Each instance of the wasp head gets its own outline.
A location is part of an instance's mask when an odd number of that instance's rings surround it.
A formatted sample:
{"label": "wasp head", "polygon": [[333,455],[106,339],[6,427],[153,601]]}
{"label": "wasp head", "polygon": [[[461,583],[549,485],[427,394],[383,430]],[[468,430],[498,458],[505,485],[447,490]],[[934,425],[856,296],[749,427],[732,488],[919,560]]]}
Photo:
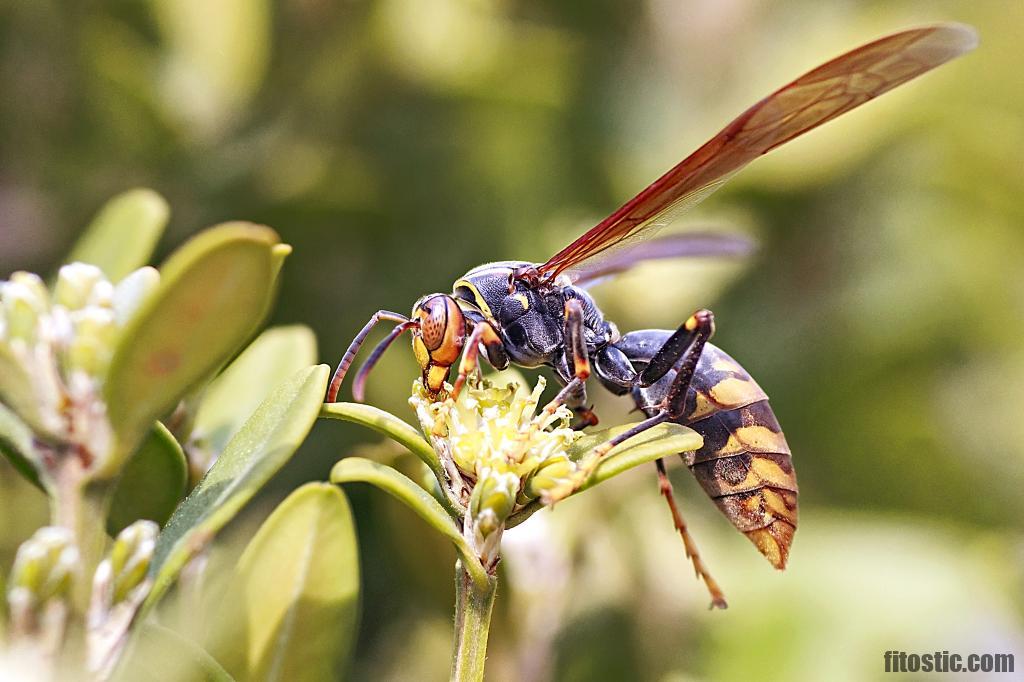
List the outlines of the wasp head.
{"label": "wasp head", "polygon": [[466,339],[466,320],[456,301],[449,295],[437,293],[428,295],[418,300],[413,308],[412,319],[419,323],[413,330],[413,348],[415,356],[421,368],[423,382],[430,392],[435,394],[441,391],[452,367],[460,357]]}

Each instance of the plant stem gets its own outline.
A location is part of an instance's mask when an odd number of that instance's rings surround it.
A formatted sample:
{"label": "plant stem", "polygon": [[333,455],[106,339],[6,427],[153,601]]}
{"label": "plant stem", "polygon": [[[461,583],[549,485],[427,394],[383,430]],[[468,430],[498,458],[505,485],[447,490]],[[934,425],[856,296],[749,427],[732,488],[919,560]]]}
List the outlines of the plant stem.
{"label": "plant stem", "polygon": [[454,638],[454,648],[451,675],[451,680],[457,682],[479,682],[483,680],[489,627],[497,586],[497,577],[489,573],[486,586],[481,586],[472,579],[465,569],[461,560],[456,562],[456,604]]}
{"label": "plant stem", "polygon": [[76,458],[66,458],[54,473],[54,487],[51,493],[51,524],[70,530],[80,554],[82,571],[75,585],[73,596],[74,611],[83,615],[87,609],[91,586],[91,575],[100,561],[105,541],[105,523],[108,500],[108,487],[101,484],[91,484],[85,481],[80,463]]}

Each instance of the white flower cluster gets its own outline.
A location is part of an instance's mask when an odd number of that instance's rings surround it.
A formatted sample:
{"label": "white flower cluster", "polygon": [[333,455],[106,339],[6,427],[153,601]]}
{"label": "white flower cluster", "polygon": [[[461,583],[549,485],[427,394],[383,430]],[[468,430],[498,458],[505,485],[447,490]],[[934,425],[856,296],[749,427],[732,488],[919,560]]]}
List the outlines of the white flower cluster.
{"label": "white flower cluster", "polygon": [[119,334],[143,301],[159,282],[159,273],[149,266],[137,270],[115,285],[108,281],[100,269],[90,264],[74,263],[61,267],[52,294],[38,275],[18,271],[0,285],[0,399],[43,439],[79,445],[94,458],[108,452],[112,436],[101,391]]}
{"label": "white flower cluster", "polygon": [[553,410],[537,410],[546,381],[541,377],[532,393],[520,392],[517,383],[498,388],[485,380],[477,385],[468,384],[457,399],[433,400],[417,379],[410,402],[416,411],[423,430],[449,475],[452,492],[468,507],[463,530],[486,564],[495,560],[502,530],[509,516],[538,498],[548,502],[544,494],[575,480],[576,466],[567,453],[569,446],[583,434],[570,428],[572,412],[563,405]]}
{"label": "white flower cluster", "polygon": [[[6,594],[9,618],[9,647],[0,651],[0,675],[3,679],[4,665],[24,654],[34,652],[51,661],[64,639],[76,585],[84,579],[82,561],[71,531],[61,527],[47,526],[40,529],[18,549]],[[147,573],[155,548],[158,525],[141,519],[118,533],[109,553],[95,570],[85,631],[89,666],[92,671],[108,670],[125,639],[125,635],[138,608],[149,592],[152,582]],[[49,679],[48,675],[40,673],[30,679]],[[30,662],[39,660],[27,654],[23,659]]]}

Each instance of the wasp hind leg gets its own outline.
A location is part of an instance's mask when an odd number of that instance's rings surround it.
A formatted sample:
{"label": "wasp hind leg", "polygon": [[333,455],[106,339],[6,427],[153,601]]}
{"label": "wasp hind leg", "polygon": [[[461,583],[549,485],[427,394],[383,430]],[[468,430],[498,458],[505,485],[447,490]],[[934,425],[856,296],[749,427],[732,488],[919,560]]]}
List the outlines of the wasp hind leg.
{"label": "wasp hind leg", "polygon": [[[674,368],[677,372],[665,398],[644,421],[598,447],[590,455],[590,459],[581,470],[582,477],[578,480],[577,485],[587,480],[599,463],[618,444],[661,423],[682,417],[685,409],[685,399],[705,345],[715,330],[713,314],[707,310],[700,310],[690,317],[658,350],[636,380],[636,387],[647,387],[658,381]],[[675,501],[673,489],[663,459],[656,460],[660,491],[669,507],[675,527],[681,536],[687,557],[691,560],[697,577],[705,583],[711,597],[711,607],[725,609],[727,605],[724,594],[715,579],[710,575]]]}
{"label": "wasp hind leg", "polygon": [[655,461],[658,473],[659,489],[670,509],[674,524],[682,539],[686,555],[692,562],[696,577],[704,582],[711,597],[711,608],[727,609],[727,603],[723,592],[716,581],[710,574],[700,555],[699,551],[677,506],[674,495],[673,487],[668,477],[663,458]]}

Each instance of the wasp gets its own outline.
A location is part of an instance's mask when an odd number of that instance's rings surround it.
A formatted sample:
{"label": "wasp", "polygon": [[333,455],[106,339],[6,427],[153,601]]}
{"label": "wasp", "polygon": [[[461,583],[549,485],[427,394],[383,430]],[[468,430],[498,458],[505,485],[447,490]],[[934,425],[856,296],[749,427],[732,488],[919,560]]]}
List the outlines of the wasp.
{"label": "wasp", "polygon": [[[477,266],[455,281],[452,292],[426,295],[414,303],[411,317],[383,310],[375,313],[350,344],[331,382],[327,399],[334,402],[341,383],[370,330],[380,322],[397,323],[356,374],[352,393],[361,402],[367,373],[396,338],[408,330],[426,389],[439,397],[448,387],[455,396],[476,369],[481,350],[492,367],[550,367],[562,387],[551,405],[568,404],[584,426],[598,423],[587,404],[586,381],[593,375],[611,393],[630,396],[646,419],[597,448],[595,462],[618,444],[664,421],[690,426],[704,438],[701,450],[679,454],[706,492],[734,526],[746,535],[776,569],[785,568],[798,521],[798,488],[789,445],[761,387],[736,360],[709,342],[714,332],[714,315],[704,308],[692,314],[675,330],[642,330],[621,334],[586,291],[587,285],[646,261],[665,258],[729,256],[744,251],[744,241],[727,235],[687,233],[656,239],[645,239],[681,211],[697,203],[755,158],[976,47],[978,37],[971,27],[959,24],[940,24],[902,31],[856,48],[812,70],[754,104],[712,138],[597,225],[543,263],[504,261]],[[698,578],[706,582],[714,606],[725,608],[724,596],[702,561],[675,503],[663,460],[656,461],[659,483]],[[460,368],[453,386],[446,384],[457,362]]]}

